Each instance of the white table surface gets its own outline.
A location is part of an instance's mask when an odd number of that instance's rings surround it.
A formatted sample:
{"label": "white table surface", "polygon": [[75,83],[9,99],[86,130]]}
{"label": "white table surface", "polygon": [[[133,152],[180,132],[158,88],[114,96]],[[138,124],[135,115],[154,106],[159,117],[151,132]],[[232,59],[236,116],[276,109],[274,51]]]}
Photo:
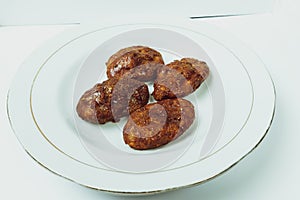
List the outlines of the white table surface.
{"label": "white table surface", "polygon": [[[194,187],[151,196],[141,197],[141,199],[217,199],[224,200],[241,199],[245,200],[249,199],[300,199],[300,158],[298,154],[300,150],[300,93],[298,88],[300,85],[299,70],[300,46],[300,30],[299,26],[300,14],[297,14],[300,4],[296,5],[296,0],[285,0],[276,5],[273,13],[261,15],[225,18],[210,19],[206,21],[227,30],[237,37],[255,51],[262,58],[270,72],[275,83],[277,94],[277,101],[275,117],[270,130],[263,142],[249,155],[229,171],[222,175],[204,184]],[[112,195],[88,189],[54,175],[40,166],[27,155],[10,128],[6,113],[6,96],[10,83],[23,60],[35,49],[50,38],[64,30],[72,28],[72,26],[64,25],[50,26],[22,26],[0,27],[0,138],[0,155],[1,159],[0,172],[0,199],[29,199],[34,200],[71,199],[75,200],[80,199],[96,200],[105,199],[113,200],[120,199],[139,199],[140,197]]]}
{"label": "white table surface", "polygon": [[46,1],[36,0],[15,0],[11,1],[5,0],[0,0],[0,25],[15,24],[13,25],[24,24],[48,24],[71,23],[97,22],[99,19],[108,18],[114,18],[118,19],[118,16],[126,17],[129,15],[138,16],[166,14],[166,8],[169,8],[168,14],[176,14],[177,17],[185,17],[194,16],[192,17],[219,15],[241,14],[252,13],[261,13],[271,10],[273,2],[277,0],[191,0],[186,1],[178,0],[153,0],[150,2],[143,2],[139,0],[122,1],[118,0],[78,0],[74,1],[70,0],[51,0]]}

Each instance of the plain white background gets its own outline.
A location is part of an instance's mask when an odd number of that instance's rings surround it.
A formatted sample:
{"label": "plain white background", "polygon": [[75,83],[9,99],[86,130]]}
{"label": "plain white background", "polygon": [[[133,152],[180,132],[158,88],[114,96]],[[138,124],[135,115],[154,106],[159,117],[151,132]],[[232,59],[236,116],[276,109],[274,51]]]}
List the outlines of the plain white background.
{"label": "plain white background", "polygon": [[64,30],[73,28],[67,25],[51,26],[0,27],[0,151],[1,160],[0,171],[0,199],[30,199],[34,200],[41,199],[90,199],[114,199],[172,199],[176,200],[183,199],[218,199],[222,200],[231,199],[299,199],[300,159],[298,154],[300,150],[300,97],[299,90],[300,80],[299,76],[300,38],[300,30],[299,26],[300,16],[299,12],[300,2],[296,0],[278,1],[272,13],[261,15],[211,19],[206,21],[222,28],[231,33],[256,52],[262,58],[270,72],[275,83],[277,95],[276,112],[272,127],[263,142],[249,155],[237,165],[224,174],[204,184],[194,187],[157,195],[143,197],[123,196],[112,195],[88,189],[77,185],[52,174],[33,161],[25,152],[10,128],[6,113],[6,95],[11,81],[19,66],[30,54],[35,49],[50,38]]}
{"label": "plain white background", "polygon": [[140,17],[150,15],[175,15],[178,17],[200,16],[207,15],[241,14],[248,13],[258,13],[270,10],[273,0],[196,0],[190,0],[186,1],[178,0],[155,0],[149,1],[131,0],[127,1],[113,0],[57,0],[46,1],[34,0],[9,0],[0,0],[0,25],[23,24],[38,24],[79,23],[95,23],[100,21],[104,18],[117,19],[120,17],[124,18],[129,15],[136,17]]}

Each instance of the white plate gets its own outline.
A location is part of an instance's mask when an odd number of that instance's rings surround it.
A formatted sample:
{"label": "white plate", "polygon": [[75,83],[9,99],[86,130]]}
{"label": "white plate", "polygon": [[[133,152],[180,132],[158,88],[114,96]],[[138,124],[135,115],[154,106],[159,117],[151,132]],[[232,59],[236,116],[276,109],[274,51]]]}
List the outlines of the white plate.
{"label": "white plate", "polygon": [[[89,26],[70,31],[54,39],[32,55],[21,67],[9,91],[7,103],[8,114],[13,130],[26,151],[38,162],[54,173],[85,186],[104,191],[135,194],[160,192],[201,183],[218,175],[230,168],[257,146],[268,130],[273,117],[275,105],[275,93],[272,81],[261,60],[252,52],[238,41],[222,31],[203,23],[193,26],[188,22],[179,26],[135,23],[123,25],[96,27]],[[211,72],[209,79],[194,93],[187,97],[196,107],[196,119],[192,126],[181,138],[161,148],[149,151],[134,151],[122,142],[122,127],[126,119],[117,124],[110,123],[100,126],[87,123],[78,118],[74,109],[81,94],[97,82],[105,79],[105,60],[113,53],[120,48],[137,44],[153,47],[161,51],[166,62],[183,57],[193,57],[205,60],[209,65]]]}

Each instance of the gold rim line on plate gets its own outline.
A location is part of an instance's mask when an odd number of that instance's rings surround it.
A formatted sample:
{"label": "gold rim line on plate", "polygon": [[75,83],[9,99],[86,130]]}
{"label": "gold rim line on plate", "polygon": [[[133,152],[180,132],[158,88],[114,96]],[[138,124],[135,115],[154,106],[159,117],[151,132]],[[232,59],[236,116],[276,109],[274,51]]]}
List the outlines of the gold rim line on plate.
{"label": "gold rim line on plate", "polygon": [[[32,93],[35,82],[40,72],[44,66],[51,58],[53,56],[60,50],[72,42],[87,35],[106,29],[113,28],[121,26],[127,26],[125,25],[119,25],[115,26],[107,27],[100,29],[94,30],[87,33],[81,35],[71,40],[63,45],[48,57],[38,70],[34,77],[31,87],[30,92],[30,109],[33,120],[37,128],[40,133],[47,141],[50,144],[61,153],[74,160],[90,167],[91,167],[107,171],[111,171],[115,172],[131,174],[138,174],[140,173],[128,172],[121,171],[114,169],[108,169],[95,166],[81,161],[66,153],[50,141],[49,139],[40,127],[36,119],[33,111],[32,102]],[[238,61],[243,67],[244,71],[245,70],[251,85],[252,98],[250,110],[246,119],[239,131],[225,144],[223,146],[213,153],[203,157],[200,159],[191,163],[178,167],[177,167],[170,169],[162,169],[157,171],[147,172],[142,172],[141,174],[169,171],[178,169],[186,167],[197,163],[211,156],[220,151],[224,148],[236,138],[245,126],[246,125],[252,111],[253,105],[253,98],[254,100],[253,94],[254,92],[251,78],[250,77],[248,71],[245,67],[241,60],[229,49],[221,43],[210,37],[202,33],[200,33],[187,29],[180,27],[172,26],[168,26],[170,27],[174,27],[180,29],[191,31],[197,34],[203,35],[204,36],[220,45],[229,51]],[[129,25],[137,25],[135,24],[126,24]],[[157,25],[155,24],[146,24],[149,25]],[[142,25],[144,24],[140,24],[138,25]],[[159,25],[162,26],[164,25]]]}
{"label": "gold rim line on plate", "polygon": [[[48,170],[60,176],[78,184],[89,188],[103,191],[116,193],[123,194],[150,194],[164,192],[181,188],[189,187],[203,183],[220,175],[228,170],[236,164],[251,152],[259,145],[266,135],[272,123],[274,117],[275,111],[275,102],[274,104],[273,111],[271,120],[267,129],[262,137],[254,147],[240,159],[226,169],[219,173],[205,180],[204,180],[184,186],[180,186],[178,187],[161,190],[150,191],[142,192],[126,192],[106,190],[98,188],[95,188],[78,183],[75,181],[63,176],[63,175],[58,174],[45,166],[37,160],[35,159],[33,155],[30,154],[23,145],[21,141],[19,141],[22,146],[24,149],[35,161]],[[84,36],[104,29],[118,27],[118,26],[135,25],[155,25],[166,26],[168,25],[160,24],[124,24],[126,25],[121,25],[113,26],[95,30],[88,33],[83,34],[73,39],[62,46],[53,53],[48,58],[43,64],[38,71],[38,73],[41,69],[51,57],[65,46],[74,41]],[[233,52],[221,43],[210,37],[192,30],[183,28],[182,27],[172,26],[169,25],[169,27],[173,27],[177,28],[191,31],[197,34],[203,35],[208,38],[220,44],[225,48],[228,50],[240,61],[240,59],[236,57],[236,55],[232,53]],[[9,105],[8,107],[9,95],[10,91],[9,89],[7,96],[7,103],[6,101],[7,109],[7,113],[11,128],[17,137],[18,139],[18,137],[13,127],[13,126],[9,112]],[[73,159],[76,160],[61,150],[49,141],[49,139],[42,133],[41,133],[50,144],[54,147],[60,152]],[[234,140],[239,133],[240,131],[231,139],[231,140],[215,152],[212,154],[210,156],[216,153],[222,149]],[[276,99],[276,93],[274,85],[274,83],[271,77],[270,76],[272,83],[273,87],[273,91],[275,95],[275,101]],[[96,167],[90,165],[77,160],[78,161],[83,164],[93,167]],[[35,79],[36,79],[38,74],[36,74]],[[197,161],[196,162],[200,161],[204,159],[202,159]],[[243,67],[245,66],[241,63]],[[32,108],[31,106],[31,110],[32,112]],[[251,86],[252,88],[252,83]],[[253,100],[252,103],[253,105]],[[190,163],[193,164],[195,163]]]}

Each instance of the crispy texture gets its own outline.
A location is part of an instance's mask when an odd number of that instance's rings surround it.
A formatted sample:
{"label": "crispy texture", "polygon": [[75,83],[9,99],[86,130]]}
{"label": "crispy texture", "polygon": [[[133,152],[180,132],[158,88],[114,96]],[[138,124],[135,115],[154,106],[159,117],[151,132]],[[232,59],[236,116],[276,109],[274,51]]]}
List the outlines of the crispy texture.
{"label": "crispy texture", "polygon": [[143,150],[156,148],[166,144],[172,141],[181,135],[190,127],[194,120],[195,116],[194,107],[191,102],[183,99],[167,99],[158,102],[149,104],[137,110],[131,114],[126,124],[123,129],[123,136],[124,142],[132,148],[139,150]]}
{"label": "crispy texture", "polygon": [[209,68],[207,64],[205,63],[207,62],[202,61],[192,58],[183,58],[179,61],[183,62],[192,64],[192,65],[197,71],[201,76],[204,81],[209,75]]}
{"label": "crispy texture", "polygon": [[107,67],[107,78],[119,78],[126,74],[132,78],[142,81],[150,81],[156,78],[156,74],[157,69],[163,66],[164,62],[161,54],[157,51],[148,47],[142,46],[131,46],[133,47],[128,47],[120,50],[111,56],[106,63]]}
{"label": "crispy texture", "polygon": [[115,122],[119,121],[121,117],[126,116],[137,109],[142,107],[148,103],[149,97],[149,93],[147,85],[143,83],[136,80],[123,78],[119,80],[117,79],[110,79],[96,85],[92,88],[85,92],[80,99],[77,105],[76,109],[79,116],[84,120],[89,122],[103,124],[110,121]]}
{"label": "crispy texture", "polygon": [[170,63],[163,67],[158,69],[158,73],[157,78],[154,83],[154,90],[152,94],[155,100],[159,100],[166,99],[182,97],[186,96],[195,91],[208,76],[209,74],[209,69],[205,62],[201,61],[191,58],[184,58],[180,60],[181,61],[176,60]]}

